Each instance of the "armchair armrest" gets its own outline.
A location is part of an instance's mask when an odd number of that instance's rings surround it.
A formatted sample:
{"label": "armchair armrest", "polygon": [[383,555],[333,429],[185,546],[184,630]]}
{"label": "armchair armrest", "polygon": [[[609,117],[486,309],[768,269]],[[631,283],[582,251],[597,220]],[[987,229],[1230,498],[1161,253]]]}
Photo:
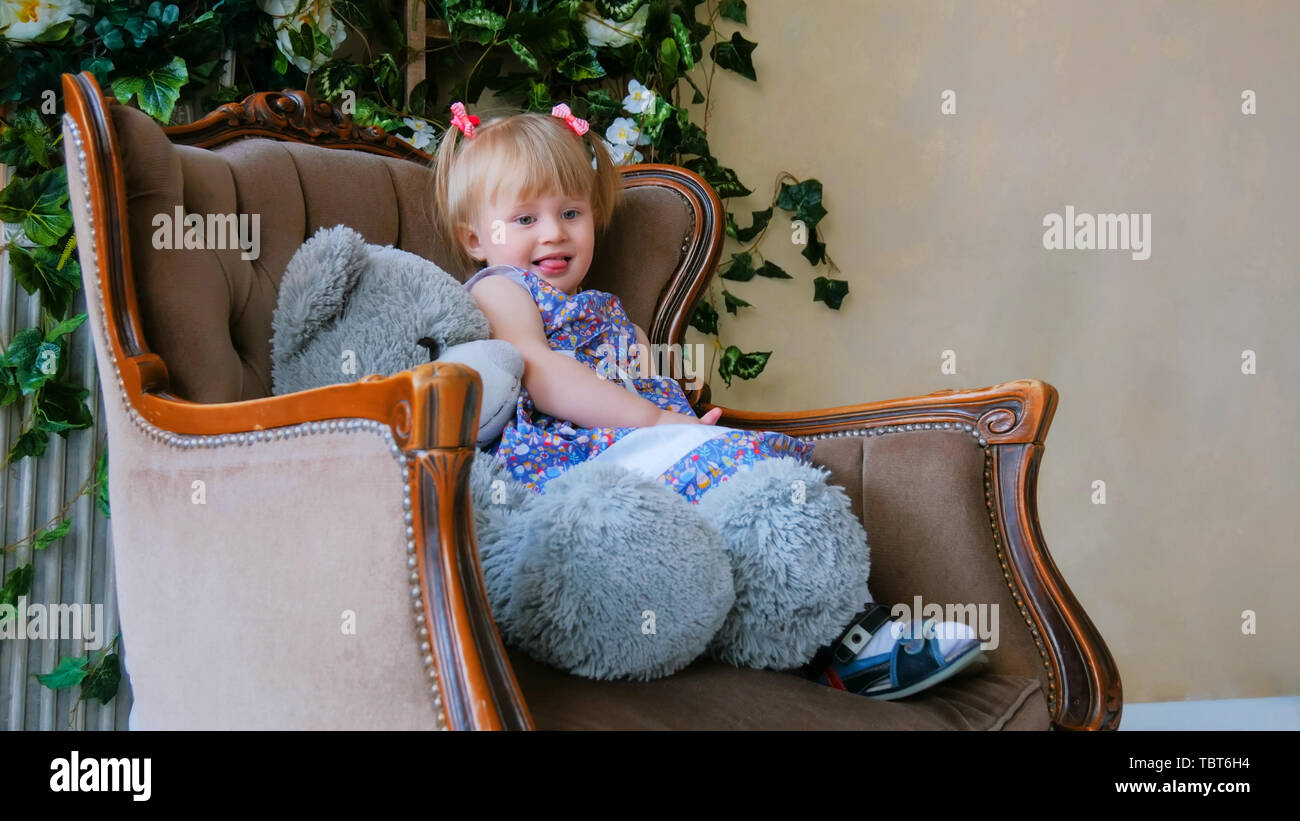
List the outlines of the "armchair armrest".
{"label": "armchair armrest", "polygon": [[[913,472],[892,513],[902,511],[909,520],[934,522],[958,511],[919,507],[917,501],[932,494],[927,482],[952,480],[948,489],[962,502],[961,512],[983,509],[992,533],[963,535],[977,546],[991,541],[991,551],[979,546],[976,555],[963,557],[977,564],[959,578],[945,579],[953,585],[993,589],[992,581],[1000,581],[1024,627],[1005,648],[1002,662],[994,652],[993,661],[1026,673],[1036,669],[1043,682],[1055,726],[1072,729],[1111,729],[1118,725],[1123,702],[1119,672],[1101,636],[1069,588],[1050,555],[1039,526],[1036,502],[1036,479],[1044,441],[1058,401],[1057,389],[1039,380],[1027,379],[971,390],[946,390],[920,396],[812,411],[767,413],[725,409],[718,424],[741,428],[773,430],[816,441],[863,437],[853,458],[860,459],[864,487],[878,461],[896,472]],[[945,458],[953,434],[969,435],[983,451],[983,499],[974,499],[980,486],[967,478],[946,476],[946,467],[933,461]],[[947,545],[908,541],[906,554],[890,558],[915,565],[926,551],[938,559]],[[892,434],[918,432],[929,441],[911,440],[910,451],[895,454],[879,449]],[[869,494],[885,495],[901,476],[892,473]],[[878,524],[893,537],[902,524],[866,521],[869,537]],[[698,413],[712,410],[705,387]],[[837,443],[818,445],[819,456]],[[944,525],[936,524],[930,532],[944,533]],[[880,457],[868,459],[865,448]]]}

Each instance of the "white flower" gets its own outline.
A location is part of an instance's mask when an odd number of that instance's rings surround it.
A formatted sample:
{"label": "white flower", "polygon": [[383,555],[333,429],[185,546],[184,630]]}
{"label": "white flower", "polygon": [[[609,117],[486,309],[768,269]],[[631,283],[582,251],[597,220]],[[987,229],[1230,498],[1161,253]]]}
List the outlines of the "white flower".
{"label": "white flower", "polygon": [[294,55],[289,35],[290,28],[297,30],[306,23],[311,23],[329,38],[331,46],[335,49],[346,39],[347,34],[345,25],[332,14],[332,0],[257,0],[258,7],[274,18],[278,49],[295,67],[306,73],[328,61],[330,57],[316,51],[310,60]]}
{"label": "white flower", "polygon": [[629,94],[623,99],[622,103],[625,110],[631,113],[641,113],[654,104],[655,93],[641,84],[634,77],[629,83]]}
{"label": "white flower", "polygon": [[603,143],[610,154],[612,162],[617,166],[627,164],[629,157],[633,163],[640,163],[643,159],[641,152],[637,151],[630,145],[621,143],[615,145],[607,141]]}
{"label": "white flower", "polygon": [[[0,13],[0,34],[14,42],[31,42],[53,26],[72,19],[73,14],[91,14],[91,8],[81,0],[4,0],[3,9]],[[75,28],[84,29],[85,23],[79,20]]]}
{"label": "white flower", "polygon": [[436,136],[433,127],[426,121],[416,118],[404,117],[403,122],[414,132],[410,138],[398,135],[402,139],[421,150],[435,141]]}
{"label": "white flower", "polygon": [[617,47],[631,43],[642,35],[649,11],[649,4],[642,5],[630,19],[621,23],[610,19],[603,19],[585,4],[582,11],[584,18],[583,24],[586,37],[591,46],[596,47],[606,46]]}
{"label": "white flower", "polygon": [[650,139],[643,134],[637,126],[636,122],[630,118],[616,118],[607,129],[605,136],[609,143],[616,145],[645,145],[651,143]]}

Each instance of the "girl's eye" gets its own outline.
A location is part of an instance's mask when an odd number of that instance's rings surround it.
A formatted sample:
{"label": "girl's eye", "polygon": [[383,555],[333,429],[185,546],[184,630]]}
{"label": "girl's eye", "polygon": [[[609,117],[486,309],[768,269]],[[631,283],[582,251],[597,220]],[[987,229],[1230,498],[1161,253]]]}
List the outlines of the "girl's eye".
{"label": "girl's eye", "polygon": [[564,212],[567,219],[576,219],[579,213],[577,209],[569,209]]}
{"label": "girl's eye", "polygon": [[535,219],[531,216],[527,215],[524,215],[519,217],[514,220],[522,225],[529,225]]}

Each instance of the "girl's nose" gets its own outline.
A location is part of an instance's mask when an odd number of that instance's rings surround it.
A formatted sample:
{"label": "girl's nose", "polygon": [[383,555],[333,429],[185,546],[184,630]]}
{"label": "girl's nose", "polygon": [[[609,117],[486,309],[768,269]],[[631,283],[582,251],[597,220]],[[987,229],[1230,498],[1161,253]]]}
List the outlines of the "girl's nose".
{"label": "girl's nose", "polygon": [[567,227],[562,219],[555,218],[551,218],[546,221],[544,234],[547,239],[558,240],[564,239],[567,235]]}

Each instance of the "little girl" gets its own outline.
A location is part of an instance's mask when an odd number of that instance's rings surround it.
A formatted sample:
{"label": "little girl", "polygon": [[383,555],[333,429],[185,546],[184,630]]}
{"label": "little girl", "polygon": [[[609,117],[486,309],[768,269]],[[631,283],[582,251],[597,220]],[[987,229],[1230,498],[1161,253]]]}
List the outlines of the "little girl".
{"label": "little girl", "polygon": [[[764,459],[789,456],[808,464],[813,445],[780,433],[715,427],[721,408],[697,418],[677,381],[642,368],[639,351],[650,350],[646,333],[631,322],[616,295],[581,288],[593,258],[595,235],[606,228],[622,199],[621,177],[597,135],[562,103],[549,114],[522,113],[482,123],[458,102],[452,105],[452,122],[441,142],[436,161],[436,211],[443,242],[463,269],[482,268],[465,283],[490,322],[493,337],[512,343],[524,357],[525,371],[515,419],[504,429],[495,457],[521,484],[537,492],[571,466],[593,459],[620,465],[660,480],[692,502],[736,472]],[[973,631],[963,625],[945,622],[936,643],[911,637],[911,653],[928,646],[930,658],[892,664],[893,651],[908,626],[895,622],[892,630],[878,629],[889,621],[888,608],[872,603],[863,578],[861,600],[867,604],[832,647],[813,666],[825,683],[880,698],[900,698],[934,684],[981,655]],[[606,351],[630,350],[630,362],[609,363]],[[911,677],[899,682],[900,669]]]}

